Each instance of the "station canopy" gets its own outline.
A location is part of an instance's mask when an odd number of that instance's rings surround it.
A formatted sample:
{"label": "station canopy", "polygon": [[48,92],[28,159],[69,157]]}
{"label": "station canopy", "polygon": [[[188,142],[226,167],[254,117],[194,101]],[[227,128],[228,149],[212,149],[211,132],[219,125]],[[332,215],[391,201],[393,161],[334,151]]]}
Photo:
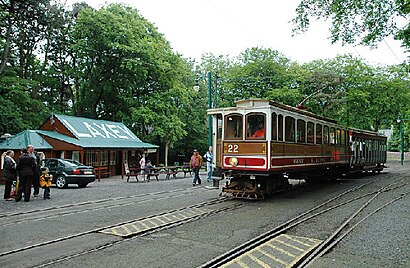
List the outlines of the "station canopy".
{"label": "station canopy", "polygon": [[[0,149],[16,149],[24,147],[31,143],[37,149],[53,149],[47,140],[59,141],[87,149],[155,149],[159,146],[141,141],[136,135],[121,122],[116,122],[79,117],[56,114],[52,114],[48,120],[37,130],[27,130],[20,133],[0,144]],[[24,138],[25,133],[30,134],[28,138]]]}

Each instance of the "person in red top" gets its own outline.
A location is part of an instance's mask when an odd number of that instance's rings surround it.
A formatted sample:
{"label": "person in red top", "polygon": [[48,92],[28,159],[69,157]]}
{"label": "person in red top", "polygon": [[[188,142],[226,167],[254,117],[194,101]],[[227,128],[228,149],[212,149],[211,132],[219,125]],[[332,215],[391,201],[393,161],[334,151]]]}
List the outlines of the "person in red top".
{"label": "person in red top", "polygon": [[254,138],[261,138],[265,137],[265,129],[263,124],[261,123],[260,123],[258,128],[251,137]]}
{"label": "person in red top", "polygon": [[201,155],[199,155],[198,150],[194,149],[193,154],[191,157],[190,164],[190,166],[194,173],[193,186],[195,186],[198,181],[198,184],[201,184],[201,180],[199,176],[199,170],[202,165],[203,161],[203,160]]}

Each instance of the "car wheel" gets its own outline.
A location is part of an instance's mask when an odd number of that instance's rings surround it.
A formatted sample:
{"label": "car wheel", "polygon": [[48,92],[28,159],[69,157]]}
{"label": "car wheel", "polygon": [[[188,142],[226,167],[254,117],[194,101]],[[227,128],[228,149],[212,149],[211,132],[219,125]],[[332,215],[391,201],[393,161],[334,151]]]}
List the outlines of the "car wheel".
{"label": "car wheel", "polygon": [[80,188],[84,188],[89,184],[87,183],[79,183],[78,186]]}
{"label": "car wheel", "polygon": [[65,176],[59,175],[56,179],[56,186],[59,188],[66,188],[68,184],[66,179]]}

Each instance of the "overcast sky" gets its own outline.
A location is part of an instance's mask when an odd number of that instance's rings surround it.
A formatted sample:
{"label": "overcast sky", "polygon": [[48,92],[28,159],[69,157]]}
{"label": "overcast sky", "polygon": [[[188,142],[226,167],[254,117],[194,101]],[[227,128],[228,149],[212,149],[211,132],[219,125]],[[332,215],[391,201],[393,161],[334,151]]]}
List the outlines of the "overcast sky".
{"label": "overcast sky", "polygon": [[[208,52],[218,55],[236,56],[247,48],[256,47],[269,48],[277,50],[292,60],[303,63],[322,58],[332,58],[341,54],[350,54],[363,58],[372,65],[400,64],[408,57],[398,42],[390,38],[380,44],[378,50],[360,46],[351,46],[331,45],[329,38],[329,24],[321,21],[312,22],[309,32],[292,37],[292,26],[289,22],[294,16],[298,0],[288,0],[282,1],[276,0],[83,0],[96,9],[111,3],[123,3],[139,10],[140,14],[157,27],[159,32],[163,33],[175,51],[187,58],[193,58],[199,60],[202,54]],[[81,2],[78,0],[66,0],[70,2]]]}

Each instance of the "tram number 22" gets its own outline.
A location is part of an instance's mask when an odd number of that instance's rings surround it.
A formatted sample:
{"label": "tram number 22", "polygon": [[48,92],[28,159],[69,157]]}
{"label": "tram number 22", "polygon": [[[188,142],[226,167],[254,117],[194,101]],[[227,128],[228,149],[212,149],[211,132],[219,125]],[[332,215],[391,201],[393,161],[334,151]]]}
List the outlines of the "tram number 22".
{"label": "tram number 22", "polygon": [[237,144],[228,144],[228,153],[237,153],[239,148],[239,145]]}

